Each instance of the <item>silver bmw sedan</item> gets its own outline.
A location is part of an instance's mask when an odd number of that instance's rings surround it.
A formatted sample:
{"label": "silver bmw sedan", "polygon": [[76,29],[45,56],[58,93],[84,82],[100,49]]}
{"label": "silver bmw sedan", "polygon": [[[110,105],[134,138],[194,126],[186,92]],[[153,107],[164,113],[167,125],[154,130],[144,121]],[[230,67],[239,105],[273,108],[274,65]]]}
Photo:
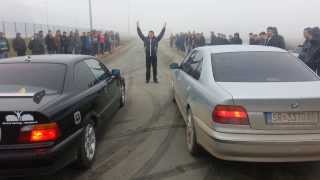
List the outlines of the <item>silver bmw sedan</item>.
{"label": "silver bmw sedan", "polygon": [[316,161],[320,160],[320,78],[300,60],[287,51],[272,47],[241,45],[226,45],[224,46],[211,46],[194,49],[180,64],[174,63],[170,65],[173,74],[172,79],[172,84],[174,95],[174,99],[186,123],[186,139],[187,147],[191,154],[196,155],[202,147],[216,157],[222,159],[236,161],[271,162]]}

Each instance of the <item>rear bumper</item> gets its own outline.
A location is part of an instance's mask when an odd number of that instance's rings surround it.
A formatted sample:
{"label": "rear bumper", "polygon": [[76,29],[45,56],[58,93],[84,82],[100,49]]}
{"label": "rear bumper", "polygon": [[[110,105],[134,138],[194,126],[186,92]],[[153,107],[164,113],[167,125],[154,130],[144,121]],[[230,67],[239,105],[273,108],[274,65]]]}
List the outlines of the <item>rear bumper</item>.
{"label": "rear bumper", "polygon": [[0,177],[10,177],[33,176],[45,175],[48,174],[53,173],[60,169],[64,167],[76,159],[77,154],[76,154],[79,142],[79,140],[82,130],[80,130],[75,133],[58,144],[50,148],[29,149],[25,150],[0,150]]}
{"label": "rear bumper", "polygon": [[320,134],[300,135],[295,136],[293,135],[259,135],[237,134],[223,133],[215,131],[210,128],[203,128],[201,125],[197,127],[197,134],[199,143],[208,151],[217,158],[225,160],[235,161],[258,162],[297,162],[316,161],[320,161]]}

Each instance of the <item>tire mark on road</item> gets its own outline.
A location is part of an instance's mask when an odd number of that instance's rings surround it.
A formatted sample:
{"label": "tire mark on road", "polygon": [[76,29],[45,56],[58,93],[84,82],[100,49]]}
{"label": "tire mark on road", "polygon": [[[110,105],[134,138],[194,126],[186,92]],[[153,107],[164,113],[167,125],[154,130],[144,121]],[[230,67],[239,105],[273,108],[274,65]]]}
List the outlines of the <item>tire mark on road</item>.
{"label": "tire mark on road", "polygon": [[144,176],[135,178],[132,180],[160,180],[176,176],[182,174],[186,173],[186,172],[198,169],[206,168],[208,165],[208,161],[206,160],[200,160],[202,161],[198,161],[187,164],[181,165],[169,170],[156,173],[149,175]]}
{"label": "tire mark on road", "polygon": [[[150,171],[156,166],[163,156],[168,150],[170,146],[172,141],[173,141],[176,134],[177,133],[176,128],[170,128],[167,134],[167,135],[158,148],[151,158],[147,161],[144,165],[133,177],[138,177],[142,176],[146,174]],[[174,115],[172,123],[173,122],[177,121],[177,119]],[[180,127],[184,127],[186,126],[181,126],[180,124]],[[176,112],[175,114],[177,114]]]}
{"label": "tire mark on road", "polygon": [[181,128],[185,128],[185,125],[183,124],[174,124],[172,125],[166,125],[153,127],[147,128],[136,130],[130,131],[132,132],[127,132],[120,134],[111,136],[107,136],[105,140],[107,140],[121,138],[129,136],[131,136],[139,134],[147,133],[155,131],[166,130],[176,129]]}
{"label": "tire mark on road", "polygon": [[[140,136],[140,134],[135,134],[137,135],[130,136],[130,140],[129,142],[119,146],[123,146],[121,147],[117,147],[117,150],[122,149],[121,153],[117,154],[119,155],[112,156],[108,159],[104,161],[92,169],[90,172],[89,178],[92,180],[96,180],[97,179],[111,169],[126,159],[131,153],[132,152],[134,152],[136,148],[142,144],[149,136]],[[148,91],[146,91],[146,93],[150,98],[152,102],[154,109],[152,116],[142,127],[143,128],[136,128],[139,129],[143,129],[151,127],[154,124],[160,119],[161,114],[167,111],[169,106],[167,105],[172,102],[168,101],[165,105],[161,106],[160,101],[156,99],[152,93]],[[123,150],[123,148],[127,149],[128,150]]]}

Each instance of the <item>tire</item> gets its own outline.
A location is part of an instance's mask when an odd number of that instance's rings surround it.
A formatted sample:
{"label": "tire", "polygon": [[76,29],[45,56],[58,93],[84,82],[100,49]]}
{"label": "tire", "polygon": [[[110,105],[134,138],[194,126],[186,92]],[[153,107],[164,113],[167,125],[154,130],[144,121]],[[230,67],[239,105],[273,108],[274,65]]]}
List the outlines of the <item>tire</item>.
{"label": "tire", "polygon": [[197,139],[194,124],[193,116],[191,110],[188,110],[185,134],[186,136],[186,142],[188,151],[194,156],[195,156],[199,155],[201,151],[201,147],[200,146],[197,142]]}
{"label": "tire", "polygon": [[80,143],[78,150],[78,157],[76,162],[75,163],[76,167],[80,169],[89,169],[92,165],[95,160],[96,150],[97,145],[96,138],[96,134],[94,125],[93,121],[90,121],[85,124]]}
{"label": "tire", "polygon": [[120,108],[124,107],[126,103],[126,92],[125,85],[124,81],[121,81],[120,92],[121,96],[120,97]]}

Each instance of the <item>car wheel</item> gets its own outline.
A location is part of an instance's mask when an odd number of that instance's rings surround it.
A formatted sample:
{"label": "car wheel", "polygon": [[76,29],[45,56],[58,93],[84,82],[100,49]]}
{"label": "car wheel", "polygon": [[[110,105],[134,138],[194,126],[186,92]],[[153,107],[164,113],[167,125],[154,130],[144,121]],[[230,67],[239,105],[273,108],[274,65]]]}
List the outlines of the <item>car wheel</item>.
{"label": "car wheel", "polygon": [[121,95],[120,100],[120,107],[123,107],[126,103],[126,92],[124,83],[121,83],[120,91]]}
{"label": "car wheel", "polygon": [[200,152],[200,146],[198,145],[196,136],[194,124],[193,117],[191,110],[188,110],[186,126],[186,142],[188,150],[192,155],[198,155]]}
{"label": "car wheel", "polygon": [[87,169],[91,167],[95,159],[96,151],[96,135],[94,125],[95,124],[91,121],[85,125],[82,135],[81,140],[81,141],[78,152],[78,158],[76,164],[76,166],[82,169]]}

